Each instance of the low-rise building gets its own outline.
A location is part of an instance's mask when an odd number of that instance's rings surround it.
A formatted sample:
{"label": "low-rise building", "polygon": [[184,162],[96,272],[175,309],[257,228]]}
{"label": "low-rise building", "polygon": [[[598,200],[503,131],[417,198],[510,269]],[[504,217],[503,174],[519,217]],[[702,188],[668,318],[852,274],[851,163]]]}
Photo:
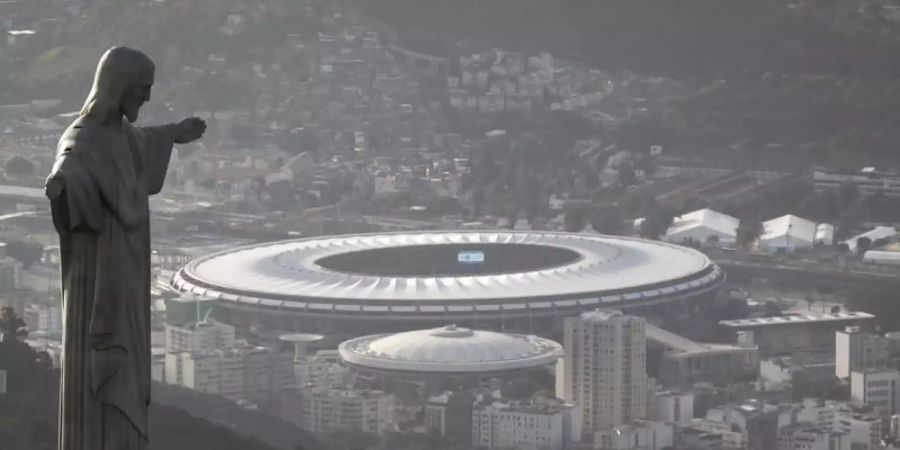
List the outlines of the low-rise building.
{"label": "low-rise building", "polygon": [[724,382],[736,379],[755,379],[759,371],[759,351],[755,345],[733,345],[696,342],[648,323],[646,327],[647,340],[651,345],[660,346],[665,349],[660,364],[660,381],[667,386],[675,386],[685,389],[697,382]]}
{"label": "low-rise building", "polygon": [[797,353],[789,356],[775,356],[760,360],[760,379],[767,389],[800,387],[804,386],[829,385],[834,382],[835,374],[835,363],[833,357],[826,353]]}
{"label": "low-rise building", "polygon": [[708,409],[706,416],[707,420],[729,425],[745,434],[747,439],[747,450],[771,450],[777,446],[778,429],[792,423],[793,412],[791,408],[780,405],[773,405],[754,400],[736,403]]}
{"label": "low-rise building", "polygon": [[655,421],[668,422],[678,424],[690,423],[693,419],[694,411],[694,398],[693,393],[688,392],[672,391],[666,390],[664,391],[658,391],[652,394],[648,408],[648,419]]}
{"label": "low-rise building", "polygon": [[851,372],[850,380],[851,394],[851,399],[855,404],[864,405],[872,408],[875,414],[884,419],[898,412],[898,404],[900,404],[900,372],[896,369],[865,369]]}
{"label": "low-rise building", "polygon": [[558,401],[549,401],[530,403],[507,402],[494,400],[474,406],[472,413],[471,432],[473,446],[488,449],[514,448],[524,450],[558,450],[564,448],[566,444],[580,441],[582,434],[581,426],[582,422],[580,407]]}
{"label": "low-rise building", "polygon": [[222,396],[233,400],[246,399],[265,399],[276,395],[284,389],[295,385],[291,355],[277,353],[261,347],[237,348],[201,353],[167,353],[165,363],[165,379],[167,383],[178,385],[202,392]]}
{"label": "low-rise building", "polygon": [[635,449],[648,450],[661,450],[668,447],[672,447],[675,442],[674,425],[670,423],[640,420],[633,423],[594,433],[593,449],[604,450],[631,450]]}
{"label": "low-rise building", "polygon": [[355,430],[380,435],[394,429],[395,399],[393,395],[377,390],[368,390],[338,387],[314,387],[302,389],[299,393],[300,403],[300,427],[315,434],[338,430]]}
{"label": "low-rise building", "polygon": [[58,306],[29,305],[25,309],[23,318],[29,330],[33,332],[39,331],[51,335],[59,336],[62,332],[62,309]]}
{"label": "low-rise building", "polygon": [[723,450],[742,450],[747,448],[747,437],[745,432],[735,425],[702,418],[698,418],[679,428],[676,434],[676,448],[693,448]]}
{"label": "low-rise building", "polygon": [[848,433],[836,431],[829,427],[821,427],[805,423],[783,427],[778,431],[777,442],[777,450],[851,450],[850,438]]}
{"label": "low-rise building", "polygon": [[824,170],[813,170],[813,181],[815,190],[820,191],[835,189],[848,184],[856,187],[861,193],[868,194],[882,193],[888,196],[900,196],[900,175],[890,172],[878,171],[872,167],[868,167],[857,173],[844,173],[828,172]]}
{"label": "low-rise building", "polygon": [[192,353],[202,353],[225,349],[235,348],[235,327],[230,325],[211,320],[201,320],[196,322],[189,323],[179,326],[167,324],[165,328],[166,351],[173,353],[187,352]]}
{"label": "low-rise building", "polygon": [[336,350],[321,350],[314,355],[305,359],[294,359],[294,370],[297,386],[301,387],[313,385],[318,386],[328,386],[339,385],[345,382],[348,373],[348,369],[340,363],[340,357]]}
{"label": "low-rise building", "polygon": [[838,415],[835,420],[835,430],[847,433],[854,450],[875,450],[881,448],[882,437],[882,422],[881,418],[868,412],[861,412],[852,406],[844,405],[839,411]]}

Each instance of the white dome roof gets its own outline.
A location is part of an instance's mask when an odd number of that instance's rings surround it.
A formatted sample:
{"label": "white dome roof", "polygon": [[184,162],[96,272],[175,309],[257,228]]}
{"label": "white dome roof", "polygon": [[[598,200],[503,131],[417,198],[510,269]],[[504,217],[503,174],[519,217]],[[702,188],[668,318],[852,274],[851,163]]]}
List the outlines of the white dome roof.
{"label": "white dome roof", "polygon": [[533,367],[555,363],[562,347],[554,341],[537,337],[467,329],[451,325],[445,327],[400,333],[369,336],[352,339],[341,344],[339,350],[342,358],[349,364],[367,368],[391,371],[465,373],[485,373]]}

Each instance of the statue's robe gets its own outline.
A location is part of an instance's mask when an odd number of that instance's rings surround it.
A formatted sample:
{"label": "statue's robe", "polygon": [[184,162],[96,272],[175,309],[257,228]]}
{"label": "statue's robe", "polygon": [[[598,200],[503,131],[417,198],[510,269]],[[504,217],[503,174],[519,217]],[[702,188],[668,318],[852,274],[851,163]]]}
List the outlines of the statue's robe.
{"label": "statue's robe", "polygon": [[162,188],[174,141],[174,125],[139,129],[123,122],[122,126],[109,126],[80,117],[61,136],[54,167],[48,179],[61,179],[64,188],[58,196],[48,193],[54,225],[60,237],[60,249],[64,331],[61,388],[59,450],[132,450],[147,448],[151,374],[150,327],[150,249],[148,196],[159,192]]}

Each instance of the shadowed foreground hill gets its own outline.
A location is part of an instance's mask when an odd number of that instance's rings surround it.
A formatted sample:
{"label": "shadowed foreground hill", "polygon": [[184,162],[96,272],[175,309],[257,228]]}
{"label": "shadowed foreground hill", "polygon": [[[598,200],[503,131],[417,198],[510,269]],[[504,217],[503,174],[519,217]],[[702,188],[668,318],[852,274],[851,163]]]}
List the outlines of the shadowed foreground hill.
{"label": "shadowed foreground hill", "polygon": [[[273,448],[239,435],[226,428],[194,417],[176,408],[164,406],[152,406],[150,413],[151,442],[150,450],[193,450],[207,448],[221,450],[274,450]],[[0,397],[0,441],[3,449],[30,450],[54,450],[56,446],[56,389],[47,389],[43,394],[17,394]]]}
{"label": "shadowed foreground hill", "polygon": [[[245,410],[226,400],[207,395],[154,385],[154,396],[158,396],[150,409],[151,450],[193,450],[204,449],[227,450],[318,450],[322,446],[311,435],[286,423],[259,413]],[[58,372],[51,369],[49,358],[44,354],[37,353],[27,345],[14,339],[0,340],[0,370],[8,371],[8,394],[0,396],[0,450],[56,450],[58,402]],[[199,419],[200,415],[211,420]]]}

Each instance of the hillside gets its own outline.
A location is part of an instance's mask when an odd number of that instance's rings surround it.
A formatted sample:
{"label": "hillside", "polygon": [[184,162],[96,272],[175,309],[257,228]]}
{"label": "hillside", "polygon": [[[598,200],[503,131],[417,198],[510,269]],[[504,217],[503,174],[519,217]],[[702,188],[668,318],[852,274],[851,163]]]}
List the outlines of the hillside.
{"label": "hillside", "polygon": [[[255,412],[247,411],[230,402],[213,397],[191,392],[187,394],[169,391],[164,402],[155,401],[150,410],[150,425],[151,441],[149,450],[195,450],[201,448],[221,450],[319,450],[322,445],[307,433]],[[0,369],[8,371],[8,394],[0,396],[0,441],[3,449],[30,450],[54,450],[56,445],[58,402],[58,372],[51,369],[49,361],[23,343],[9,339],[0,341]],[[201,419],[176,406],[178,402],[205,407],[201,412],[210,414],[211,419],[233,424],[227,427]],[[248,436],[257,431],[274,434],[266,439],[269,445]],[[182,396],[181,400],[173,399],[174,395]],[[195,413],[198,408],[193,408],[190,413]]]}
{"label": "hillside", "polygon": [[900,24],[885,3],[858,0],[798,1],[759,0],[747,2],[708,0],[562,0],[551,2],[535,0],[511,0],[447,2],[440,0],[351,0],[395,29],[400,44],[422,52],[452,57],[464,54],[462,48],[495,46],[513,50],[544,51],[611,72],[632,71],[648,75],[673,77],[693,85],[694,92],[683,98],[674,98],[661,110],[649,111],[650,119],[641,124],[642,132],[658,135],[669,149],[706,159],[760,158],[753,152],[774,145],[785,148],[789,161],[773,161],[772,166],[822,164],[847,167],[862,164],[896,164],[900,135],[894,125],[900,118],[900,34]]}

